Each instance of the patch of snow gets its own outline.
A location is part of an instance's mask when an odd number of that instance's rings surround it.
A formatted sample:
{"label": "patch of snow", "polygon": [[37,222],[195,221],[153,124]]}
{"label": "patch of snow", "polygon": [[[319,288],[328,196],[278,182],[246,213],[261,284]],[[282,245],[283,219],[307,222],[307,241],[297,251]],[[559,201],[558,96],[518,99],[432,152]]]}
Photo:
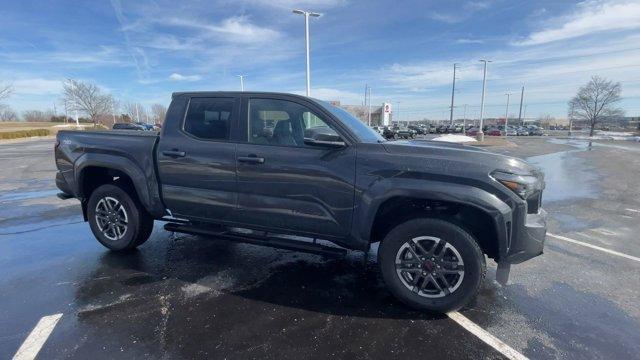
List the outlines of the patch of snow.
{"label": "patch of snow", "polygon": [[439,141],[455,143],[457,143],[476,142],[476,139],[472,137],[464,135],[448,134],[434,138],[433,140],[435,141]]}

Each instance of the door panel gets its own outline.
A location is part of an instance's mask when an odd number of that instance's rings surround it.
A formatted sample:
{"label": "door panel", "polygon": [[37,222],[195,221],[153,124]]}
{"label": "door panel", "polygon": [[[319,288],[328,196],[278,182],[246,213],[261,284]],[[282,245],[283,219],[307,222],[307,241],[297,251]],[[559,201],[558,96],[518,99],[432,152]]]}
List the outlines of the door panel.
{"label": "door panel", "polygon": [[237,152],[238,198],[238,217],[243,223],[270,229],[278,229],[323,236],[344,237],[349,233],[353,208],[355,171],[355,149],[351,146],[332,148],[306,145],[314,140],[325,139],[329,136],[340,137],[328,122],[315,115],[312,109],[292,101],[273,99],[249,99],[246,110],[247,120],[248,143],[238,144]]}
{"label": "door panel", "polygon": [[353,207],[354,187],[355,155],[352,147],[340,149],[316,149],[247,144],[238,144],[238,156],[254,156],[265,159],[263,163],[254,163],[238,162],[238,218],[244,223],[266,227],[339,237],[345,236],[349,232]]}
{"label": "door panel", "polygon": [[179,130],[164,134],[158,146],[158,167],[165,206],[177,216],[216,221],[234,221],[237,202],[236,165],[236,144],[228,142],[232,127],[237,126],[236,120],[239,109],[239,100],[234,98],[192,98],[183,124]]}

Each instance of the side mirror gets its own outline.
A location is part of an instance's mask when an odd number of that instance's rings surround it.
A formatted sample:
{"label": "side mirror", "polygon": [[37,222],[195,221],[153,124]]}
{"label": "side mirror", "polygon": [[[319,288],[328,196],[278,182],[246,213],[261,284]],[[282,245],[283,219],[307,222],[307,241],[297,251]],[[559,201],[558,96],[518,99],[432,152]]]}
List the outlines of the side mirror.
{"label": "side mirror", "polygon": [[304,140],[305,144],[312,146],[335,148],[343,147],[346,145],[339,135],[335,134],[326,134],[320,133],[311,138],[305,138]]}

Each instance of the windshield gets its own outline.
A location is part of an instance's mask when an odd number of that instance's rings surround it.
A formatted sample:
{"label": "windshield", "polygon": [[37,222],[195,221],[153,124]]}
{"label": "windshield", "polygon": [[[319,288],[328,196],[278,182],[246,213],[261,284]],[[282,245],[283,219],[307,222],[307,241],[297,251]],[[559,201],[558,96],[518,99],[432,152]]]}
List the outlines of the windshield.
{"label": "windshield", "polygon": [[346,111],[327,102],[318,100],[321,104],[348,127],[354,132],[361,142],[370,143],[377,143],[386,141],[381,135]]}

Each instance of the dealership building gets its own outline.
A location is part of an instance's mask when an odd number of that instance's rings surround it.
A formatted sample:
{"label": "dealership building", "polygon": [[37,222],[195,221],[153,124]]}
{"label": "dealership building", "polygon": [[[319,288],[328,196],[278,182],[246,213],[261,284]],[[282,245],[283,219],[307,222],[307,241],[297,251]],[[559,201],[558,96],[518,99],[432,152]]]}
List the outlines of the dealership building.
{"label": "dealership building", "polygon": [[[386,126],[391,124],[392,118],[392,109],[390,103],[384,103],[379,106],[371,106],[371,126]],[[365,123],[368,123],[369,106],[361,105],[349,105],[341,104],[340,101],[331,101],[330,103],[335,106],[340,107]]]}

